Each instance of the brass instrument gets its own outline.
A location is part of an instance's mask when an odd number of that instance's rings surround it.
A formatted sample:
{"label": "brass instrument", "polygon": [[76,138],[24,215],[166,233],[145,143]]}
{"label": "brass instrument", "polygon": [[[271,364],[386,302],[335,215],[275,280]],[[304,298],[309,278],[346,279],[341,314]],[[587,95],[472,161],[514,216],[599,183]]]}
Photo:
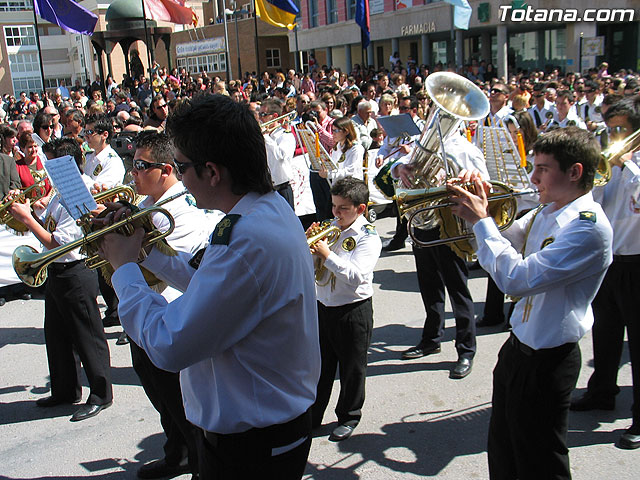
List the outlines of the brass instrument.
{"label": "brass instrument", "polygon": [[[310,227],[306,233],[308,246],[311,246],[321,240],[326,240],[329,247],[333,246],[338,242],[341,232],[340,228],[331,224],[331,220],[325,220],[319,225]],[[314,270],[316,283],[321,286],[327,285],[319,283],[322,279],[327,271],[322,258],[316,257],[314,259]]]}
{"label": "brass instrument", "polygon": [[[426,86],[427,92],[437,108],[431,114],[426,127],[423,131],[408,165],[413,167],[415,181],[410,188],[396,188],[396,200],[400,214],[408,218],[408,232],[416,246],[427,247],[449,243],[451,247],[459,256],[468,258],[474,251],[469,241],[474,236],[464,220],[454,215],[451,211],[452,202],[447,201],[451,194],[447,189],[446,182],[458,175],[458,166],[448,158],[444,145],[446,137],[458,127],[461,121],[478,120],[487,116],[489,112],[489,103],[485,94],[474,84],[464,77],[448,72],[438,72],[427,76]],[[516,196],[533,193],[529,188],[517,193],[511,186],[501,182],[491,181],[493,191],[489,196],[490,205],[489,210],[501,231],[507,228],[514,222],[517,211]],[[429,242],[419,241],[414,232],[416,227],[431,228],[438,225],[440,232],[440,239]],[[476,184],[461,184],[462,187],[472,191]]]}
{"label": "brass instrument", "polygon": [[311,121],[306,122],[295,125],[293,127],[297,135],[298,140],[303,147],[306,148],[311,166],[310,170],[316,172],[320,171],[323,167],[329,172],[337,170],[337,168],[331,159],[332,158],[318,139],[315,124]]}
{"label": "brass instrument", "polygon": [[[143,249],[166,238],[175,229],[175,221],[168,211],[160,207],[161,206],[187,193],[186,190],[175,195],[171,196],[151,207],[143,209],[113,224],[96,231],[87,233],[79,239],[45,252],[39,253],[31,246],[20,246],[13,252],[13,266],[17,275],[25,284],[35,287],[42,285],[47,277],[47,267],[58,258],[80,247],[97,249],[97,243],[106,235],[110,233],[120,233],[127,234],[126,230],[133,226],[133,222],[138,221],[150,220],[151,213],[160,213],[166,216],[170,227],[162,233],[155,229],[146,233],[142,245]],[[92,255],[86,259],[87,267],[92,268],[97,268],[108,263],[96,255]]]}
{"label": "brass instrument", "polygon": [[260,124],[262,133],[265,134],[269,134],[273,132],[277,128],[281,127],[288,131],[290,130],[289,128],[291,120],[298,114],[294,109],[293,111],[287,113],[269,121]]}
{"label": "brass instrument", "polygon": [[607,184],[611,178],[612,175],[611,162],[618,159],[628,153],[637,150],[640,146],[640,128],[624,139],[611,143],[608,148],[602,151],[599,162],[597,166],[594,181],[594,186],[603,186]]}
{"label": "brass instrument", "polygon": [[24,224],[13,217],[9,212],[10,207],[16,202],[21,203],[25,203],[30,200],[33,203],[46,196],[46,189],[44,183],[47,177],[45,173],[33,172],[34,184],[29,187],[22,189],[20,193],[10,200],[5,197],[0,205],[0,224],[4,224],[10,229],[20,235],[24,234],[29,230]]}

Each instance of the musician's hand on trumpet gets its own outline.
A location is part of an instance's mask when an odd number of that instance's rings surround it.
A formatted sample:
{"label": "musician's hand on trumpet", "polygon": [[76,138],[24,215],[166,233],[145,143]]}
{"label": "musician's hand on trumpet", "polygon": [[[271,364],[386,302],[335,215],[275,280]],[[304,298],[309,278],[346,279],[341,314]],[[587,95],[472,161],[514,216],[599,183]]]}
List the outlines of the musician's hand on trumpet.
{"label": "musician's hand on trumpet", "polygon": [[[327,239],[325,238],[314,243],[309,246],[310,252],[314,255],[316,255],[325,261],[327,259],[331,252],[329,248]],[[320,224],[316,222],[311,228],[315,226],[319,226]]]}
{"label": "musician's hand on trumpet", "polygon": [[[8,211],[15,219],[24,224],[28,224],[26,223],[33,219],[31,205],[29,199],[25,199],[25,202],[15,201],[9,206]],[[6,198],[7,202],[17,198],[21,195],[21,190],[12,190],[7,194]]]}
{"label": "musician's hand on trumpet", "polygon": [[[457,179],[449,180],[447,184],[447,189],[451,192],[450,201],[455,204],[451,209],[452,213],[466,220],[472,224],[476,223],[480,220],[489,216],[488,207],[489,206],[488,197],[491,187],[490,183],[483,181],[482,177],[479,171],[475,170],[471,171],[463,170]],[[471,184],[473,192],[459,185],[462,184]]]}
{"label": "musician's hand on trumpet", "polygon": [[[109,233],[105,235],[100,244],[98,251],[100,256],[108,261],[115,270],[127,263],[137,263],[140,258],[143,240],[144,240],[145,232],[143,228],[138,225],[131,236],[125,236],[118,233]],[[150,244],[149,249],[152,249]]]}

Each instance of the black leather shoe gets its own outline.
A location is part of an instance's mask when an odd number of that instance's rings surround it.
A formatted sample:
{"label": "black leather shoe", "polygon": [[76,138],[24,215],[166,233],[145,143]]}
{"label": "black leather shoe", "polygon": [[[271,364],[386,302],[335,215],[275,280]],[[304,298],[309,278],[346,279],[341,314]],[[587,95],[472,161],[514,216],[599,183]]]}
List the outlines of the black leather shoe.
{"label": "black leather shoe", "polygon": [[80,402],[82,398],[72,399],[60,398],[52,396],[47,396],[49,397],[44,397],[36,400],[36,406],[46,408],[66,404],[75,404]]}
{"label": "black leather shoe", "polygon": [[189,473],[190,469],[186,459],[182,462],[178,464],[168,464],[165,459],[159,459],[146,464],[138,469],[137,477],[143,479],[172,478],[184,474]]}
{"label": "black leather shoe", "polygon": [[440,353],[442,348],[440,346],[425,348],[419,345],[406,350],[402,354],[401,359],[406,360],[414,359],[423,357],[428,355]]}
{"label": "black leather shoe", "polygon": [[340,425],[335,428],[329,437],[329,441],[336,442],[342,441],[348,439],[352,434],[356,426],[346,425]]}
{"label": "black leather shoe", "polygon": [[460,379],[464,378],[471,372],[472,368],[472,360],[467,358],[460,358],[457,362],[455,366],[450,372],[450,378],[455,379]]}
{"label": "black leather shoe", "polygon": [[4,297],[0,297],[0,307],[5,305],[6,303],[6,299]]}
{"label": "black leather shoe", "polygon": [[86,404],[82,406],[74,413],[70,419],[70,421],[75,422],[84,420],[92,417],[97,415],[101,411],[107,408],[113,404],[110,402],[102,405]]}
{"label": "black leather shoe", "polygon": [[485,317],[483,316],[476,321],[476,326],[481,328],[484,327],[488,327],[500,325],[506,320],[503,318],[499,318]]}
{"label": "black leather shoe", "polygon": [[615,397],[605,397],[592,395],[587,392],[581,397],[571,402],[570,410],[575,411],[605,410],[615,410]]}
{"label": "black leather shoe", "polygon": [[632,427],[624,432],[620,438],[618,446],[623,449],[635,449],[640,448],[640,430],[635,429]]}
{"label": "black leather shoe", "polygon": [[30,300],[32,299],[32,295],[29,293],[24,293],[20,294],[19,298],[23,300]]}
{"label": "black leather shoe", "polygon": [[399,240],[392,239],[383,243],[382,250],[387,252],[399,250],[405,247],[405,240],[397,241]]}

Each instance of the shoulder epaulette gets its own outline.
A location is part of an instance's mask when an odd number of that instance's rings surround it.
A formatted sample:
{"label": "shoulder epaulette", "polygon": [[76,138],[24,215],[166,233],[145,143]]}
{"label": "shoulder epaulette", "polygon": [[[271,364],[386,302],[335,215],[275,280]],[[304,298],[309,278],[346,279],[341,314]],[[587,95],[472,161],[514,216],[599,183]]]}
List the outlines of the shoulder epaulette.
{"label": "shoulder epaulette", "polygon": [[365,224],[362,228],[363,232],[368,235],[371,234],[377,234],[376,227],[370,224]]}
{"label": "shoulder epaulette", "polygon": [[211,244],[224,245],[229,245],[231,234],[232,229],[235,224],[240,218],[241,216],[237,214],[229,214],[224,217],[217,225],[212,235]]}
{"label": "shoulder epaulette", "polygon": [[589,211],[581,211],[579,215],[579,219],[582,220],[587,220],[596,223],[596,216],[595,212]]}

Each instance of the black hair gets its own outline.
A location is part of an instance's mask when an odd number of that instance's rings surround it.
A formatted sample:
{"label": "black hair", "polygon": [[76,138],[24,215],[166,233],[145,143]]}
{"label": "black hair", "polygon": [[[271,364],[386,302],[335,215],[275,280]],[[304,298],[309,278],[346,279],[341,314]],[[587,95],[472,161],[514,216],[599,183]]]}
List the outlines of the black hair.
{"label": "black hair", "polygon": [[171,140],[166,133],[162,133],[152,130],[147,130],[139,133],[136,138],[136,149],[144,148],[150,150],[152,156],[154,161],[160,163],[164,163],[174,165],[173,159],[174,153]]}
{"label": "black hair", "polygon": [[53,119],[53,115],[40,111],[35,117],[33,121],[33,128],[35,133],[39,135],[40,129],[45,125],[50,125]]}
{"label": "black hair", "polygon": [[608,122],[612,118],[616,116],[626,116],[629,123],[632,127],[634,131],[640,129],[640,96],[637,95],[632,97],[624,97],[619,101],[609,107],[604,115],[605,122]]}
{"label": "black hair", "polygon": [[586,191],[591,190],[597,166],[600,159],[600,145],[593,135],[587,131],[576,127],[567,127],[553,130],[539,137],[533,145],[534,154],[543,154],[552,155],[558,163],[561,171],[566,172],[575,162],[583,165],[583,172],[578,184],[580,188]]}
{"label": "black hair", "polygon": [[268,114],[272,114],[277,113],[279,116],[282,115],[283,108],[283,104],[279,99],[275,98],[271,98],[266,100],[261,103],[261,107],[265,107]]}
{"label": "black hair", "polygon": [[113,123],[111,119],[106,115],[102,114],[93,114],[85,117],[85,124],[88,125],[93,124],[93,129],[100,133],[108,132],[107,142],[112,139],[113,133]]}
{"label": "black hair", "polygon": [[410,109],[417,109],[419,105],[419,102],[416,96],[410,95],[412,96],[405,96],[400,98],[400,101],[404,101],[409,100],[410,102]]}
{"label": "black hair", "polygon": [[566,98],[570,104],[575,102],[575,97],[573,93],[569,90],[559,90],[561,91],[557,91],[557,95],[556,102],[557,102],[562,98]]}
{"label": "black hair", "polygon": [[191,99],[187,99],[179,103],[167,119],[166,131],[176,147],[193,162],[200,165],[210,162],[224,166],[229,171],[232,182],[232,192],[238,196],[252,191],[263,194],[274,190],[267,162],[266,150],[261,129],[253,113],[247,104],[237,103],[224,95],[216,94],[200,94]]}
{"label": "black hair", "polygon": [[362,204],[367,205],[369,198],[369,191],[367,185],[361,180],[351,177],[345,177],[335,182],[331,188],[330,193],[333,195],[341,197],[351,201],[353,205],[357,207]]}
{"label": "black hair", "polygon": [[67,111],[66,116],[66,120],[68,121],[73,120],[77,121],[83,128],[86,124],[85,119],[85,115],[79,110],[75,109],[72,109]]}
{"label": "black hair", "polygon": [[68,155],[72,156],[75,160],[77,165],[82,173],[83,170],[85,158],[79,143],[74,139],[67,137],[62,138],[55,138],[44,144],[43,143],[42,149],[45,154],[48,153],[52,154],[52,158],[57,158]]}

